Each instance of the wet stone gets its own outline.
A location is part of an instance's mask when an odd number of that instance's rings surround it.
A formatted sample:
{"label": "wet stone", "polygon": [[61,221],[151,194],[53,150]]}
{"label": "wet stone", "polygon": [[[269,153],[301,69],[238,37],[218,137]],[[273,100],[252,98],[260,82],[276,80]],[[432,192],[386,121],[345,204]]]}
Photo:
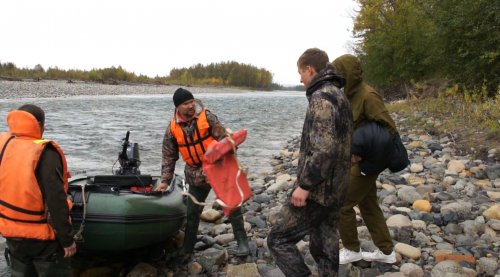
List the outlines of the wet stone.
{"label": "wet stone", "polygon": [[[444,221],[444,223],[457,222],[459,219],[459,217],[457,213],[455,212],[449,212],[445,214],[444,214],[441,220],[441,216],[440,219],[441,221],[434,221],[440,223],[434,223],[441,226]],[[436,216],[438,215],[436,214],[435,214]]]}
{"label": "wet stone", "polygon": [[204,250],[210,247],[211,246],[203,242],[200,241],[196,243],[194,247],[194,249],[200,251],[200,250]]}
{"label": "wet stone", "polygon": [[434,213],[440,213],[441,209],[441,205],[438,203],[433,203],[431,208],[431,212]]}
{"label": "wet stone", "polygon": [[432,214],[433,216],[433,220],[434,224],[441,226],[444,223],[443,218],[440,214]]}
{"label": "wet stone", "polygon": [[442,238],[436,235],[432,235],[431,237],[433,241],[436,241],[434,242],[440,243],[444,241]]}
{"label": "wet stone", "polygon": [[397,175],[392,175],[387,178],[388,181],[396,185],[405,185],[407,184],[406,180],[402,177]]}
{"label": "wet stone", "polygon": [[247,205],[246,206],[247,211],[258,212],[262,211],[261,210],[261,205],[259,203],[255,202],[252,202]]}
{"label": "wet stone", "polygon": [[454,196],[449,193],[445,192],[440,192],[436,197],[437,200],[441,201],[445,201],[454,200],[455,198]]}
{"label": "wet stone", "polygon": [[261,193],[263,194],[256,195],[253,197],[253,201],[258,203],[260,204],[264,203],[268,203],[270,202],[272,198],[266,193]]}
{"label": "wet stone", "polygon": [[411,211],[413,212],[409,212],[408,215],[411,218],[409,219],[416,220],[422,220],[422,216],[424,213],[417,212]]}
{"label": "wet stone", "polygon": [[263,228],[267,227],[267,223],[259,217],[252,217],[254,218],[249,218],[247,221],[253,225],[259,228]]}
{"label": "wet stone", "polygon": [[444,229],[445,233],[449,234],[453,234],[458,235],[456,234],[461,234],[463,230],[461,226],[455,223],[450,223],[446,225]]}
{"label": "wet stone", "polygon": [[199,262],[203,267],[206,271],[211,271],[214,266],[222,264],[222,263],[225,259],[225,254],[223,250],[221,250],[213,248],[210,248],[204,251],[203,251],[202,255],[199,260]]}
{"label": "wet stone", "polygon": [[476,197],[474,197],[474,201],[473,199],[474,204],[479,205],[489,203],[491,202],[490,198],[486,195],[478,193]]}
{"label": "wet stone", "polygon": [[443,146],[441,144],[437,143],[429,143],[427,146],[429,150],[431,150],[432,153],[436,151],[440,151],[443,150]]}
{"label": "wet stone", "polygon": [[427,223],[434,223],[434,217],[432,213],[421,213],[420,219]]}
{"label": "wet stone", "polygon": [[495,275],[495,273],[498,267],[498,263],[496,259],[492,258],[489,258],[483,257],[479,259],[478,264],[478,269],[479,267],[478,273],[483,273],[487,275],[487,276],[491,276]]}
{"label": "wet stone", "polygon": [[430,244],[431,242],[430,238],[423,233],[422,232],[418,232],[418,233],[414,235],[414,239],[416,243],[417,241],[417,246],[421,246],[422,247]]}
{"label": "wet stone", "polygon": [[493,180],[500,178],[500,164],[495,164],[487,167],[486,171],[488,178],[488,179]]}

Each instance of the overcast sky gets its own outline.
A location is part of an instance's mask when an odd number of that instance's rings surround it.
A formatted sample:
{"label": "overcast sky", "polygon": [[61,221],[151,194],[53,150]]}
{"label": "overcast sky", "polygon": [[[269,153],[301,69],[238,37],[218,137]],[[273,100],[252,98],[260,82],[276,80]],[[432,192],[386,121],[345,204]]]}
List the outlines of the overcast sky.
{"label": "overcast sky", "polygon": [[17,0],[13,1],[0,1],[0,62],[14,62],[19,67],[33,67],[40,63],[45,69],[56,66],[62,69],[82,69],[87,70],[121,65],[126,70],[150,76],[167,76],[172,68],[188,67],[198,63],[205,64],[224,61],[235,61],[267,69],[274,74],[274,82],[287,85],[298,85],[300,81],[296,66],[297,58],[308,48],[317,47],[327,51],[331,61],[337,56],[351,51],[353,18],[358,5],[352,0],[255,0],[251,1],[233,0],[115,0]]}

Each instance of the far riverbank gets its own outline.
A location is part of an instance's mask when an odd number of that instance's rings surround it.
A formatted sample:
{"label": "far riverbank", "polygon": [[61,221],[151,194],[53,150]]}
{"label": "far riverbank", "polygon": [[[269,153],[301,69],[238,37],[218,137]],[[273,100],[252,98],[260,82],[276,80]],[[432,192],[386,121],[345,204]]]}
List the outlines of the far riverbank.
{"label": "far riverbank", "polygon": [[[195,94],[200,93],[230,93],[247,92],[252,90],[234,87],[207,87],[173,85],[153,84],[143,84],[131,83],[114,85],[91,82],[84,82],[78,81],[72,82],[68,82],[64,80],[43,80],[38,82],[30,81],[12,81],[0,80],[0,95],[1,99],[47,98],[67,97],[78,96],[93,96],[116,95],[134,95],[157,94],[172,94],[178,87],[186,87]],[[297,95],[304,92],[296,91]],[[268,91],[270,94],[274,91]]]}

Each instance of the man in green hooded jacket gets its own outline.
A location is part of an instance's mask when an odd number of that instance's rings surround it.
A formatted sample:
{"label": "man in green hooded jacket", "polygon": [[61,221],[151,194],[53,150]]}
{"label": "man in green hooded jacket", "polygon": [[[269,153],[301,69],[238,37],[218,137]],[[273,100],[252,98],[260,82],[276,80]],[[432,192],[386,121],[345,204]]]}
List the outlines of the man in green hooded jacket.
{"label": "man in green hooded jacket", "polygon": [[[392,241],[384,216],[378,204],[376,182],[379,174],[367,175],[362,175],[358,164],[362,157],[352,155],[351,160],[352,164],[350,180],[346,198],[341,209],[339,231],[344,248],[339,251],[339,264],[345,264],[361,260],[389,263],[397,262]],[[387,128],[393,137],[397,132],[395,124],[384,104],[381,96],[371,87],[363,81],[360,61],[355,56],[347,54],[336,58],[332,64],[340,75],[346,79],[346,84],[344,90],[351,104],[354,122],[354,131],[366,123],[372,121],[378,122]],[[375,244],[379,248],[374,252],[360,252],[360,242],[357,235],[356,215],[353,208],[357,205],[359,207],[361,214]]]}

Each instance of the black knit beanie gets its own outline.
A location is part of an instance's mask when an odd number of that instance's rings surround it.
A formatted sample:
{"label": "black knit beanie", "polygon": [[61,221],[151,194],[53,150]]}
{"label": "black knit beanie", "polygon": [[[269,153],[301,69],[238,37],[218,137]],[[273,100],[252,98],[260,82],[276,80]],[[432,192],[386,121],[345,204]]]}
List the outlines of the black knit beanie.
{"label": "black knit beanie", "polygon": [[187,90],[182,88],[178,88],[174,93],[173,97],[173,101],[176,108],[177,107],[181,104],[189,100],[194,99],[194,97],[191,92]]}

